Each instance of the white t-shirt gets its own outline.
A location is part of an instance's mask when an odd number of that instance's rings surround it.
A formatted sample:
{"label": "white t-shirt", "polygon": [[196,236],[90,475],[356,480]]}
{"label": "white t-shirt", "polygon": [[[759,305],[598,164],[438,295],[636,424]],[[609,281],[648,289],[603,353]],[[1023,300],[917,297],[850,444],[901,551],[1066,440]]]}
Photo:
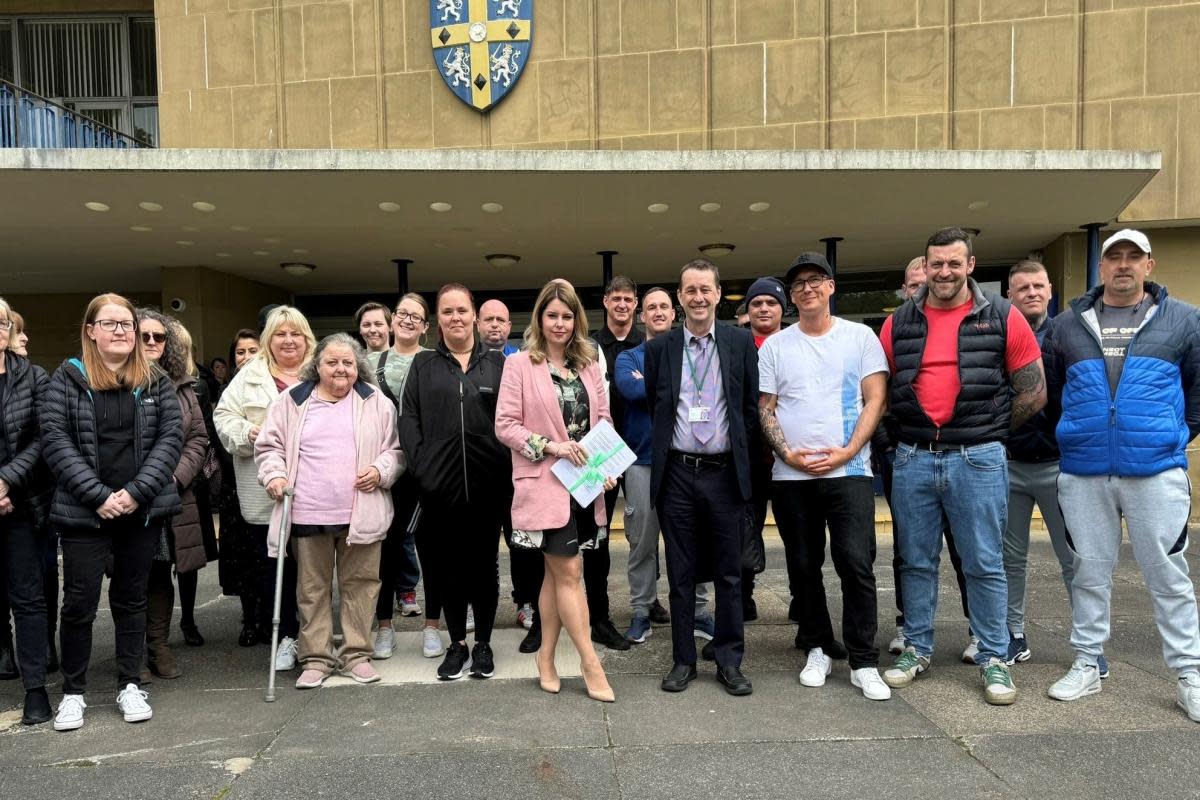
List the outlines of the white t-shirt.
{"label": "white t-shirt", "polygon": [[[768,338],[759,350],[760,392],[778,395],[775,413],[788,444],[793,448],[820,449],[832,446],[842,447],[849,443],[864,405],[861,387],[862,378],[872,374],[889,372],[885,354],[876,334],[865,325],[835,317],[829,330],[821,336],[810,336],[802,332],[799,325],[794,325]],[[845,465],[820,477],[871,476],[869,443]],[[805,480],[816,477],[795,469],[776,457],[772,476],[774,480]]]}

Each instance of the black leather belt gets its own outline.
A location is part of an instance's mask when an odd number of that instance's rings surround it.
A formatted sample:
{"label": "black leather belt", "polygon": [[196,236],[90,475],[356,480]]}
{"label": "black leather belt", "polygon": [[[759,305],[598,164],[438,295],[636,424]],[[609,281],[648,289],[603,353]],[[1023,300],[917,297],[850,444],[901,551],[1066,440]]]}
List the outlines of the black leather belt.
{"label": "black leather belt", "polygon": [[925,450],[931,452],[938,452],[959,451],[973,447],[992,443],[990,442],[977,442],[973,444],[958,444],[936,441],[924,442],[902,443],[920,450]]}
{"label": "black leather belt", "polygon": [[692,468],[722,468],[728,465],[731,461],[729,453],[709,454],[695,454],[672,450],[669,454],[671,459]]}

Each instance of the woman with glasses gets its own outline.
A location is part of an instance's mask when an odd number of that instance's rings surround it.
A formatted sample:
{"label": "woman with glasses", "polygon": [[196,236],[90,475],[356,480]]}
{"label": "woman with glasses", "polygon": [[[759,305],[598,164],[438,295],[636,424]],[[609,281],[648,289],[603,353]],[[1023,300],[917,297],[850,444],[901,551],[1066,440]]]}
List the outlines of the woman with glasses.
{"label": "woman with glasses", "polygon": [[182,449],[182,418],[174,386],[162,371],[146,360],[137,342],[137,324],[132,303],[117,294],[103,294],[90,301],[81,328],[81,356],[66,360],[53,375],[39,407],[44,459],[56,479],[50,515],[60,534],[63,559],[64,593],[60,631],[64,696],[53,723],[56,730],[75,730],[83,725],[87,674],[92,647],[92,631],[107,560],[112,562],[108,599],[114,623],[118,684],[117,707],[127,723],[148,720],[152,715],[147,693],[138,686],[145,641],[147,583],[164,521],[180,511],[180,500],[173,477]]}
{"label": "woman with glasses", "polygon": [[[539,597],[539,612],[542,617],[542,643],[536,658],[541,689],[557,694],[561,685],[554,663],[559,632],[565,627],[580,656],[580,665],[588,696],[609,703],[616,699],[590,640],[588,605],[582,582],[582,549],[592,548],[608,533],[603,491],[588,508],[580,506],[550,469],[562,458],[583,467],[588,456],[578,442],[601,420],[612,422],[595,343],[589,339],[585,312],[573,288],[563,280],[548,282],[538,296],[525,337],[525,349],[509,358],[501,388],[496,423],[497,436],[511,451],[514,492],[512,515],[514,545],[541,549],[545,563],[545,576]],[[614,479],[604,481],[606,491],[617,485]]]}
{"label": "woman with glasses", "polygon": [[47,670],[47,609],[43,579],[49,480],[41,460],[42,447],[36,406],[46,387],[46,373],[31,365],[17,344],[18,331],[11,308],[0,298],[0,563],[7,565],[0,582],[0,591],[4,592],[3,623],[7,629],[10,606],[16,631],[16,652],[25,693],[22,723],[30,726],[50,721],[52,711],[45,686]]}
{"label": "woman with glasses", "polygon": [[163,526],[148,583],[146,631],[147,666],[154,675],[163,679],[175,679],[182,674],[168,645],[174,601],[172,566],[179,586],[182,630],[186,641],[202,640],[194,620],[198,573],[207,563],[201,519],[193,486],[199,476],[208,448],[208,434],[205,428],[201,403],[197,396],[195,366],[190,353],[190,335],[184,343],[180,323],[154,310],[139,307],[137,313],[142,352],[147,361],[158,365],[174,385],[181,412],[183,440],[181,457],[174,471],[175,485],[180,494],[182,510]]}
{"label": "woman with glasses", "polygon": [[[475,303],[469,289],[453,282],[440,288],[435,306],[440,336],[436,349],[416,354],[404,390],[399,422],[401,446],[420,492],[417,544],[428,590],[442,601],[451,643],[437,672],[440,680],[456,680],[468,672],[476,678],[491,678],[495,670],[490,641],[499,595],[498,551],[501,523],[511,496],[510,460],[494,431],[496,402],[504,361],[503,354],[490,350],[475,338]],[[468,602],[475,608],[475,647],[469,652],[466,643]]]}
{"label": "woman with glasses", "polygon": [[[214,423],[222,444],[232,457],[240,509],[257,556],[257,584],[255,594],[259,641],[270,643],[276,570],[276,560],[268,554],[268,527],[275,502],[259,483],[254,457],[254,446],[271,405],[280,394],[300,381],[300,373],[311,358],[316,342],[308,322],[299,310],[289,306],[278,306],[267,315],[261,338],[262,345],[257,355],[245,362],[223,393],[214,413]],[[289,558],[285,563],[281,610],[280,639],[275,669],[288,672],[296,666],[296,638],[298,634],[295,561]]]}
{"label": "woman with glasses", "polygon": [[[218,436],[213,436],[213,442],[220,467],[220,492],[217,500],[220,534],[219,580],[224,595],[239,597],[242,611],[242,625],[237,644],[243,647],[251,647],[260,642],[260,635],[257,599],[259,592],[258,557],[240,508],[233,458]],[[259,332],[244,327],[236,333],[229,347],[229,362],[232,366],[231,382],[241,369],[260,352]],[[270,630],[263,630],[265,640],[269,644]]]}
{"label": "woman with glasses", "polygon": [[[415,591],[420,575],[414,536],[409,527],[419,494],[412,476],[402,475],[392,486],[391,492],[395,511],[391,528],[383,541],[379,574],[381,585],[376,611],[377,628],[374,644],[374,658],[388,659],[394,653],[394,600],[398,599],[402,616],[415,616],[421,613]],[[416,355],[425,350],[421,343],[428,329],[428,304],[418,293],[408,293],[400,299],[391,318],[392,348],[367,353],[368,364],[383,395],[398,409],[408,375]],[[424,630],[422,654],[432,659],[444,651],[438,628],[442,605],[430,593],[426,582],[426,624]],[[369,339],[369,330],[360,324],[360,334]],[[372,317],[382,317],[377,311]]]}

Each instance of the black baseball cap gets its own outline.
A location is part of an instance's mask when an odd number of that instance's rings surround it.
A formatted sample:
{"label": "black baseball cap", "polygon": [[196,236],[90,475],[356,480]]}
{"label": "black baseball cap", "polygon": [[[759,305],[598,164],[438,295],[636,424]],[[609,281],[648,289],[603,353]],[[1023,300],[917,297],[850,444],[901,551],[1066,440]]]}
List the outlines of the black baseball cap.
{"label": "black baseball cap", "polygon": [[796,276],[803,268],[816,268],[823,272],[829,277],[833,278],[833,271],[824,255],[816,252],[806,251],[797,256],[790,266],[786,274],[785,285],[790,290]]}

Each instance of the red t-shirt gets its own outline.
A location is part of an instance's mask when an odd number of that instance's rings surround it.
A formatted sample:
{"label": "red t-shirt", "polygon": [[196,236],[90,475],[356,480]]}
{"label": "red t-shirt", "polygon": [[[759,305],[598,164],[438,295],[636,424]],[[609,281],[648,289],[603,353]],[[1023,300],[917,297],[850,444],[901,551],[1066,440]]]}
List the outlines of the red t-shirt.
{"label": "red t-shirt", "polygon": [[[959,327],[972,308],[972,299],[957,307],[948,309],[935,308],[925,304],[924,311],[928,322],[926,343],[920,368],[914,382],[914,390],[920,404],[935,425],[941,427],[951,420],[958,394],[961,388],[957,348]],[[1010,306],[1007,327],[1005,358],[1007,372],[1011,374],[1041,357],[1041,351],[1036,338],[1026,319],[1015,306]],[[884,321],[880,338],[893,374],[896,370],[893,354],[892,331],[892,316]]]}

